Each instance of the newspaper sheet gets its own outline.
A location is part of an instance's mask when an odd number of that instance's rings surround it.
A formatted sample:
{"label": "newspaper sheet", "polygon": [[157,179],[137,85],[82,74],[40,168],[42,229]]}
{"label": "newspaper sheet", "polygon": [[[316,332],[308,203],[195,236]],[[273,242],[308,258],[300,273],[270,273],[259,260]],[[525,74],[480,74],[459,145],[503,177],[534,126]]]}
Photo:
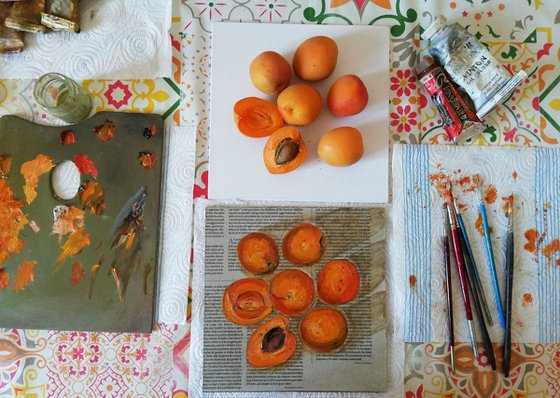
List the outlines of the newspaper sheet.
{"label": "newspaper sheet", "polygon": [[[211,206],[206,208],[205,221],[204,269],[195,270],[193,285],[193,301],[202,300],[203,309],[193,316],[193,344],[202,343],[202,347],[196,347],[193,355],[194,379],[202,386],[191,386],[191,393],[197,396],[196,392],[306,391],[384,391],[387,383],[385,313],[386,300],[384,267],[386,251],[385,232],[385,212],[383,208],[331,208]],[[229,322],[222,312],[222,298],[226,287],[236,280],[254,276],[243,270],[237,256],[237,242],[250,232],[264,232],[274,239],[280,251],[280,266],[272,274],[257,277],[269,282],[273,276],[284,270],[297,268],[307,273],[316,283],[318,274],[327,262],[333,259],[347,259],[354,263],[360,275],[360,289],[356,298],[348,303],[336,307],[347,317],[348,335],[345,343],[337,352],[317,353],[304,346],[298,334],[298,326],[304,315],[290,317],[290,329],[297,337],[297,351],[285,364],[265,369],[254,369],[246,363],[247,341],[257,326],[242,327]],[[313,224],[322,229],[326,238],[326,249],[321,259],[311,266],[297,267],[287,262],[282,255],[282,238],[290,229],[304,222]],[[310,310],[327,307],[316,298]],[[280,313],[274,308],[272,316]],[[200,321],[203,327],[195,327]]]}

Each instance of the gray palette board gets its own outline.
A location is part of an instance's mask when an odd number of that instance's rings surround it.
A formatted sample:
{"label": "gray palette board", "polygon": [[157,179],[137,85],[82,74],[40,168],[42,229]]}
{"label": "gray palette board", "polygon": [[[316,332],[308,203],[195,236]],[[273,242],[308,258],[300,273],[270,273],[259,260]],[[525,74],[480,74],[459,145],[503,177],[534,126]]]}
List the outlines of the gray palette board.
{"label": "gray palette board", "polygon": [[[73,126],[58,127],[40,126],[14,116],[0,117],[0,154],[12,157],[12,165],[7,181],[16,199],[24,203],[22,210],[29,221],[34,221],[41,229],[36,233],[26,224],[19,236],[26,244],[19,253],[13,254],[0,265],[10,276],[11,285],[0,290],[0,327],[13,328],[118,332],[150,332],[153,324],[158,271],[159,246],[165,137],[163,131],[163,119],[160,115],[102,112]],[[55,164],[81,154],[87,154],[99,171],[97,180],[105,190],[106,207],[101,215],[94,215],[86,210],[84,231],[90,235],[90,244],[74,257],[69,258],[57,267],[56,260],[68,235],[60,242],[57,234],[52,233],[53,209],[58,205],[74,206],[83,209],[78,196],[69,201],[58,201],[51,192],[50,175],[54,169],[40,177],[36,199],[28,206],[23,191],[24,180],[20,172],[22,163],[36,158],[38,154],[49,155]],[[130,207],[130,200],[143,186],[147,193],[136,237],[140,239],[132,260],[123,262],[112,245],[115,219],[122,218],[123,210]],[[36,260],[34,281],[21,291],[15,291],[16,268],[25,259]],[[116,123],[116,132],[109,142],[101,142],[93,132],[94,128],[103,124],[106,119]],[[118,275],[131,274],[122,302],[119,298],[114,277],[109,270],[114,263]],[[138,160],[139,152],[148,152],[157,155],[156,165],[150,170],[145,169]],[[78,285],[70,282],[73,262],[82,263],[85,276]],[[60,141],[60,132],[72,129],[77,139],[75,143],[63,146]],[[97,273],[90,299],[91,267],[99,262],[101,256],[104,260]],[[143,130],[154,124],[158,133],[147,139]],[[96,181],[91,175],[81,174],[81,181]]]}

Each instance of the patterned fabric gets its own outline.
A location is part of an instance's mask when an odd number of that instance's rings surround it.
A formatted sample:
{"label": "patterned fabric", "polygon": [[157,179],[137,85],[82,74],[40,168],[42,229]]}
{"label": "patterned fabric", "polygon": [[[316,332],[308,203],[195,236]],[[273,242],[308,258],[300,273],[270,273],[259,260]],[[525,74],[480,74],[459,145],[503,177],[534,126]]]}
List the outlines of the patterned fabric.
{"label": "patterned fabric", "polygon": [[[501,0],[238,0],[174,0],[173,23],[171,36],[173,48],[173,75],[166,79],[113,81],[94,80],[82,83],[92,93],[96,109],[162,113],[170,124],[197,127],[197,160],[193,192],[195,197],[206,197],[208,181],[208,137],[211,27],[214,21],[269,23],[315,23],[389,24],[392,33],[391,74],[391,141],[407,143],[447,143],[435,109],[427,99],[411,69],[415,61],[419,32],[427,27],[435,15],[441,14],[466,26],[486,43],[494,54],[513,71],[524,69],[530,76],[507,103],[501,106],[487,118],[488,128],[470,145],[557,146],[560,141],[560,54],[558,50],[560,19],[560,6],[556,0],[521,0],[514,2]],[[58,332],[6,330],[0,332],[0,397],[25,396],[102,396],[139,396],[185,398],[187,393],[189,333],[187,327],[164,327],[159,325],[149,341],[144,337],[82,334],[73,338]],[[513,395],[522,396],[558,396],[560,392],[560,348],[556,345],[519,345],[518,353],[526,358],[509,380],[502,380],[499,374],[477,370],[476,364],[466,361],[459,378],[454,378],[434,365],[445,362],[447,354],[440,344],[407,344],[405,383],[407,397],[434,396],[451,396],[456,397]],[[45,123],[56,123],[32,102],[32,81],[0,80],[0,114],[14,114]],[[160,370],[154,372],[155,354],[159,349],[165,361]],[[489,389],[489,380],[497,387]],[[117,351],[129,345],[122,354]]]}

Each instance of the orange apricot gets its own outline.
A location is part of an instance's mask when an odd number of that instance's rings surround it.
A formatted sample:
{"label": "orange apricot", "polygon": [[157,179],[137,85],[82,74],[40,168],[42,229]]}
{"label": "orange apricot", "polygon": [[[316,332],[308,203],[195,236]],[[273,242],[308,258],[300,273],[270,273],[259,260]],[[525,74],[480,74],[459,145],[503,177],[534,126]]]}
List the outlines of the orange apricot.
{"label": "orange apricot", "polygon": [[284,125],[284,121],[275,104],[267,100],[255,97],[247,97],[236,102],[233,110],[234,116],[234,120],[239,131],[243,134],[250,137],[257,138],[265,137],[270,135],[275,131]]}
{"label": "orange apricot", "polygon": [[271,237],[263,233],[257,233],[251,233],[245,236],[238,242],[237,249],[238,258],[241,264],[246,270],[254,274],[264,274],[273,271],[278,267],[279,261],[279,257],[277,245]]}
{"label": "orange apricot", "polygon": [[289,329],[289,318],[280,315],[277,315],[264,324],[257,328],[251,335],[248,340],[246,357],[248,364],[254,368],[267,368],[277,366],[282,364],[289,360],[295,353],[297,346],[297,341],[295,336]]}
{"label": "orange apricot", "polygon": [[272,304],[270,294],[269,285],[265,281],[255,278],[245,278],[236,281],[231,284],[225,289],[222,301],[222,309],[225,316],[231,322],[242,326],[253,325],[258,323],[268,317],[272,311]]}
{"label": "orange apricot", "polygon": [[354,264],[346,260],[332,260],[326,264],[320,272],[318,277],[317,288],[319,299],[323,302],[330,305],[339,305],[347,303],[354,299],[358,293],[360,282],[360,276]]}
{"label": "orange apricot", "polygon": [[362,80],[358,76],[350,74],[351,75],[345,75],[339,78],[334,82],[329,91],[327,97],[327,105],[332,114],[339,116],[349,116],[358,114],[366,107],[369,99],[368,91]]}
{"label": "orange apricot", "polygon": [[286,123],[298,126],[304,126],[314,121],[320,114],[322,110],[322,98],[320,94],[315,88],[305,84],[294,84],[281,92],[277,99],[277,104],[279,112]]}
{"label": "orange apricot", "polygon": [[283,239],[282,246],[282,252],[285,259],[295,265],[311,265],[321,258],[325,249],[325,240],[322,230],[313,224],[303,223],[290,230]]}
{"label": "orange apricot", "polygon": [[279,93],[288,86],[291,80],[292,74],[291,66],[287,60],[279,54],[273,51],[265,51],[254,58],[250,65],[250,77],[253,84],[257,89],[266,94],[271,95],[275,95]]}
{"label": "orange apricot", "polygon": [[309,348],[318,352],[330,352],[339,348],[345,343],[348,332],[347,322],[343,314],[339,311],[333,308],[323,308],[321,309],[316,309],[310,312],[304,317],[299,326],[299,334],[304,344]]}
{"label": "orange apricot", "polygon": [[307,310],[313,302],[314,298],[314,283],[310,276],[304,272],[296,269],[289,269],[275,275],[271,282],[271,291],[273,307],[282,313],[291,316],[296,316],[301,314]]}
{"label": "orange apricot", "polygon": [[301,165],[305,159],[307,154],[307,149],[303,140],[298,130],[290,125],[276,130],[269,138],[263,150],[263,160],[268,171],[272,174],[280,174],[287,173],[295,169]]}
{"label": "orange apricot", "polygon": [[338,50],[336,42],[331,38],[324,36],[315,36],[306,40],[297,48],[293,58],[292,66],[297,76],[304,80],[311,81],[318,81],[326,78],[332,74],[337,64]]}
{"label": "orange apricot", "polygon": [[364,153],[364,148],[363,139],[360,131],[355,128],[347,126],[343,126],[331,130],[323,134],[320,139],[318,146],[318,154],[320,159],[331,166],[340,167],[349,166],[359,161],[362,157]]}

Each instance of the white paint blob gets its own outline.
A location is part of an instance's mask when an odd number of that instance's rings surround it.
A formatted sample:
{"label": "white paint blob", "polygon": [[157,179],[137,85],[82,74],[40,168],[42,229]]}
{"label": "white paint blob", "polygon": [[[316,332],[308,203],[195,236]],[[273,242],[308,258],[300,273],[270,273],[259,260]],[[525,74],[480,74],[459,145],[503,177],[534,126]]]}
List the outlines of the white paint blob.
{"label": "white paint blob", "polygon": [[65,200],[69,200],[75,197],[78,192],[81,183],[79,170],[73,161],[66,160],[59,163],[53,170],[51,180],[52,188],[55,195],[60,199]]}

